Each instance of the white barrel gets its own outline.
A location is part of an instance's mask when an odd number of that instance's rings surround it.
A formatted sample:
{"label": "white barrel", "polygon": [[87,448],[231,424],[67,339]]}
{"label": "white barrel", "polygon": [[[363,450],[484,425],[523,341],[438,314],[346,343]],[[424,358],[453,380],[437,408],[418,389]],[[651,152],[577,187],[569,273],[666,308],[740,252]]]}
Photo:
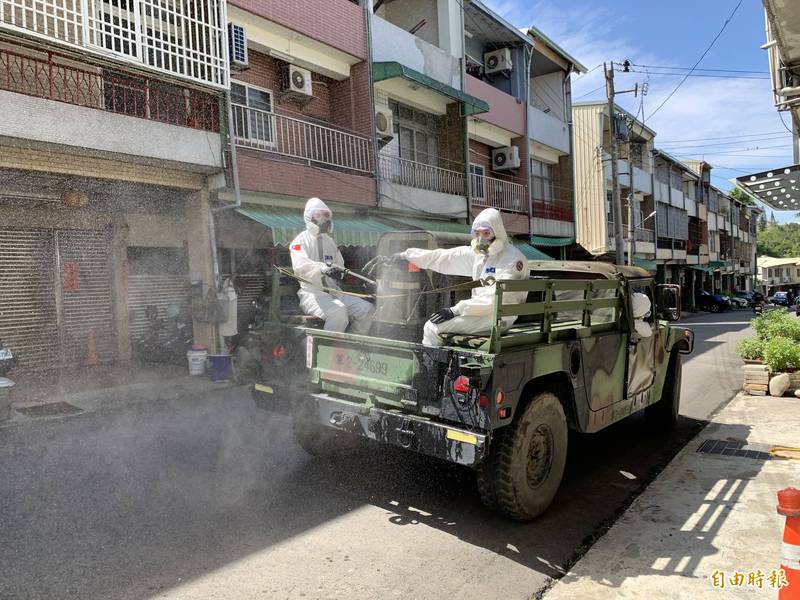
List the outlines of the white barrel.
{"label": "white barrel", "polygon": [[228,337],[238,334],[237,321],[237,294],[230,282],[230,280],[226,280],[225,284],[221,292],[218,293],[218,300],[223,308],[224,319],[219,325],[219,331],[220,335]]}
{"label": "white barrel", "polygon": [[203,375],[205,373],[206,363],[208,352],[206,349],[198,350],[191,349],[187,351],[187,357],[189,368],[189,374],[197,376]]}

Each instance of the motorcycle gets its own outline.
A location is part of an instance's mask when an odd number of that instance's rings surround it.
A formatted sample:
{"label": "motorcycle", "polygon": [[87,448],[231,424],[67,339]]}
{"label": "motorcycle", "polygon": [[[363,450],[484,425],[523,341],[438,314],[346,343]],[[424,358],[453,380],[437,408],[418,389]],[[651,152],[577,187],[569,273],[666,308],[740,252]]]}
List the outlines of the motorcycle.
{"label": "motorcycle", "polygon": [[153,305],[145,307],[145,317],[149,322],[146,334],[140,341],[137,348],[139,356],[144,362],[153,363],[183,364],[186,360],[186,353],[193,343],[193,329],[191,320],[181,316],[179,306],[171,305],[167,307],[164,318],[158,317],[158,308]]}

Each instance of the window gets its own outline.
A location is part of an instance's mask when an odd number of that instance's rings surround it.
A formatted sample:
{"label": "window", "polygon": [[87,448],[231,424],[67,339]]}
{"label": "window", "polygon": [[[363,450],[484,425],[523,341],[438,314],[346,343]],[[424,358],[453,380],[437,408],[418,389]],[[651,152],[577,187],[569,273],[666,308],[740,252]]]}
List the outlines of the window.
{"label": "window", "polygon": [[553,166],[544,162],[532,159],[531,162],[532,186],[533,199],[550,203],[554,202],[553,183]]}
{"label": "window", "polygon": [[469,167],[471,177],[472,193],[473,197],[482,199],[485,198],[484,182],[485,170],[483,166],[471,163]]}
{"label": "window", "polygon": [[716,252],[716,233],[713,232],[709,234],[709,248],[710,252]]}
{"label": "window", "polygon": [[274,143],[274,117],[271,113],[272,109],[272,93],[267,90],[237,83],[231,83],[231,99],[234,111],[234,129],[237,137],[251,140],[255,140],[267,143]]}
{"label": "window", "polygon": [[394,129],[399,145],[399,156],[404,159],[434,166],[438,166],[439,162],[437,152],[436,132],[438,124],[438,120],[436,116],[404,105],[390,99],[389,106],[395,116],[394,123]]}

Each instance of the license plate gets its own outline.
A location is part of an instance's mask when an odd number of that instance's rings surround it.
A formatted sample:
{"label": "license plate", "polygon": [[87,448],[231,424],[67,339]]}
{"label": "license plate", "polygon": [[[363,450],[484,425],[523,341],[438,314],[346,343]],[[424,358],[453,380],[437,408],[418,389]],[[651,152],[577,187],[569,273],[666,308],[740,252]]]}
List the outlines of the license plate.
{"label": "license plate", "polygon": [[258,391],[271,394],[274,394],[274,390],[272,387],[260,384],[255,384],[255,390]]}
{"label": "license plate", "polygon": [[380,357],[374,358],[366,354],[359,354],[352,351],[341,350],[334,353],[334,368],[337,370],[350,373],[357,373],[361,375],[374,376],[382,378],[388,375],[389,367],[388,360],[381,360]]}

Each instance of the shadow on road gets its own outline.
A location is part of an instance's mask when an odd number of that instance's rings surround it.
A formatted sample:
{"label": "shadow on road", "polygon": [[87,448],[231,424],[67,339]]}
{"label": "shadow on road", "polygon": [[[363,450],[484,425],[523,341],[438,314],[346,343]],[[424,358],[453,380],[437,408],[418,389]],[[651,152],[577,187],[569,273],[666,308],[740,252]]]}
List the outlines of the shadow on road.
{"label": "shadow on road", "polygon": [[562,576],[581,549],[600,533],[703,423],[683,418],[674,434],[660,437],[649,432],[641,418],[632,418],[595,435],[573,435],[564,483],[550,510],[534,523],[518,524],[485,511],[477,497],[472,471],[410,453],[373,447],[346,461],[330,463],[309,458],[294,443],[286,419],[261,413],[241,394],[231,399],[179,401],[6,429],[0,439],[0,597],[6,599],[48,597],[105,600],[109,598],[144,599],[294,537],[369,504],[385,510],[387,522],[400,527],[434,527],[468,543],[509,558],[545,576]]}

